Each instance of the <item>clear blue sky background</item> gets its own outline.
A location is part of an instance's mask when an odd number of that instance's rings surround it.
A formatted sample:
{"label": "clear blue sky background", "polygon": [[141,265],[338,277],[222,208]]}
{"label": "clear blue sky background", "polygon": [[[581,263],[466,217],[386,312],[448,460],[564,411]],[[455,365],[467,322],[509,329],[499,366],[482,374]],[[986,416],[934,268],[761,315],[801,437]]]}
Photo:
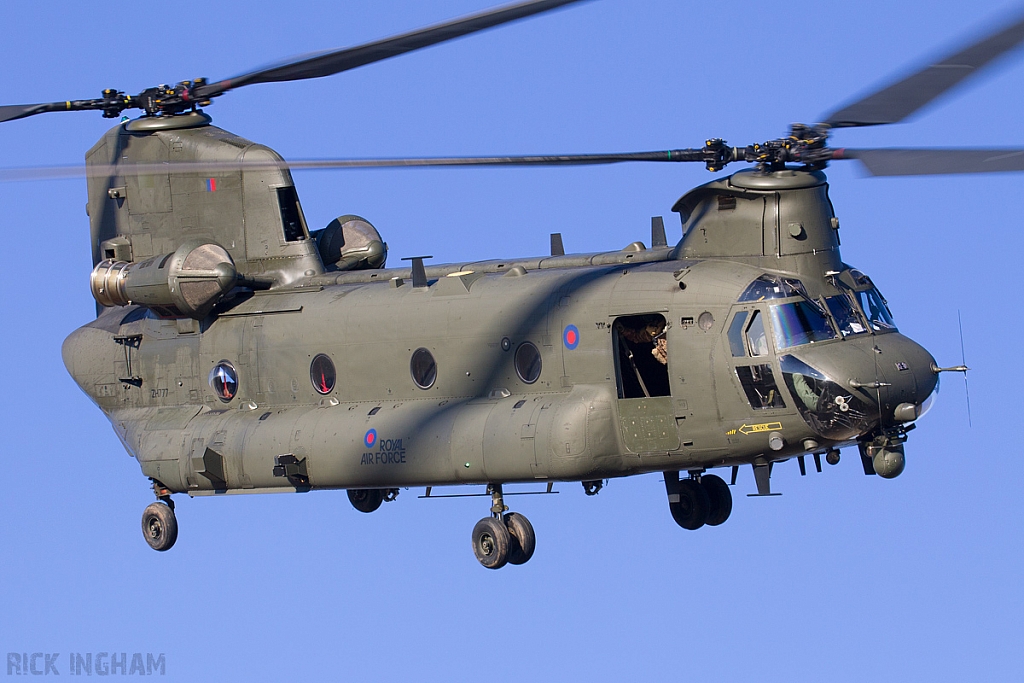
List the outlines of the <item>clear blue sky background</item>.
{"label": "clear blue sky background", "polygon": [[[963,311],[974,425],[969,429],[961,377],[945,376],[939,402],[911,436],[906,473],[892,482],[863,475],[856,453],[847,451],[839,465],[801,479],[795,461],[778,466],[772,483],[784,496],[753,500],[750,471],[740,474],[732,519],[722,527],[686,532],[672,523],[659,475],[612,481],[595,499],[564,483],[558,496],[516,498],[538,531],[538,553],[527,566],[484,571],[470,554],[469,531],[488,508],[484,499],[422,501],[410,490],[371,516],[353,511],[343,492],[178,501],[179,542],[168,554],[153,553],[140,538],[139,516],[153,494],[107,423],[68,377],[59,358],[62,339],[93,316],[84,180],[0,185],[0,216],[8,254],[0,279],[3,334],[0,494],[0,657],[9,652],[60,652],[63,677],[67,652],[165,652],[168,679],[267,681],[330,676],[342,680],[747,680],[912,681],[1019,680],[1022,676],[1022,564],[1020,315],[1021,191],[1024,176],[870,180],[850,164],[836,164],[829,173],[847,261],[869,272],[887,296],[901,328],[948,366],[961,362],[956,311]],[[247,87],[212,106],[215,123],[293,158],[641,150],[700,145],[709,136],[743,145],[776,137],[793,121],[814,121],[838,104],[1007,17],[1016,3],[994,1],[710,2],[600,0],[316,82]],[[128,91],[197,76],[223,78],[290,55],[363,42],[488,7],[488,0],[93,3],[41,1],[3,4],[2,101],[16,103],[95,97],[107,86]],[[361,213],[380,227],[394,258],[429,252],[437,262],[545,253],[549,232],[562,231],[568,251],[615,249],[648,236],[651,215],[665,215],[672,241],[680,236],[672,204],[687,189],[712,177],[699,166],[625,166],[580,169],[351,171],[295,174],[307,218],[315,228],[344,213]],[[835,145],[1023,145],[1024,57],[1019,52],[904,125],[837,132]],[[0,167],[77,162],[111,123],[95,113],[45,115],[0,126]]]}

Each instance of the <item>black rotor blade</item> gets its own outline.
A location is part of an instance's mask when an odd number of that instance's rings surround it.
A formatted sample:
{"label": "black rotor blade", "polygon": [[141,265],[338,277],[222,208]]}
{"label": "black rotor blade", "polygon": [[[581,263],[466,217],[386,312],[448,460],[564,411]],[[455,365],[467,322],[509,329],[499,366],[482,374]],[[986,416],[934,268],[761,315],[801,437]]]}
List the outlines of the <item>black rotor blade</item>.
{"label": "black rotor blade", "polygon": [[573,3],[582,0],[532,0],[500,8],[490,10],[426,28],[354,47],[308,55],[266,68],[196,88],[195,95],[203,99],[217,96],[231,89],[258,83],[302,80],[327,76],[392,57]]}
{"label": "black rotor blade", "polygon": [[901,121],[975,73],[1001,55],[1017,46],[1024,38],[1024,18],[1020,18],[1013,23],[1005,25],[969,46],[955,53],[828,115],[823,123],[835,128],[887,124]]}
{"label": "black rotor blade", "polygon": [[12,105],[0,106],[0,123],[15,120],[42,113],[69,110],[65,101],[60,103],[47,103],[28,105]]}
{"label": "black rotor blade", "polygon": [[175,174],[195,174],[278,169],[283,170],[316,170],[374,168],[452,167],[465,166],[577,166],[649,161],[670,162],[706,161],[704,149],[680,149],[647,152],[570,155],[534,155],[479,157],[443,157],[356,159],[314,159],[283,161],[261,159],[257,161],[211,161],[146,164],[32,167],[0,169],[0,182],[87,177],[104,177],[120,173],[130,173],[138,175]]}
{"label": "black rotor blade", "polygon": [[840,149],[835,151],[834,159],[857,159],[873,176],[899,176],[1012,172],[1024,171],[1024,149],[938,149],[884,148],[880,149]]}
{"label": "black rotor blade", "polygon": [[28,105],[12,105],[0,106],[0,123],[11,121],[42,113],[64,111],[94,110],[103,108],[104,100],[75,100],[69,101]]}

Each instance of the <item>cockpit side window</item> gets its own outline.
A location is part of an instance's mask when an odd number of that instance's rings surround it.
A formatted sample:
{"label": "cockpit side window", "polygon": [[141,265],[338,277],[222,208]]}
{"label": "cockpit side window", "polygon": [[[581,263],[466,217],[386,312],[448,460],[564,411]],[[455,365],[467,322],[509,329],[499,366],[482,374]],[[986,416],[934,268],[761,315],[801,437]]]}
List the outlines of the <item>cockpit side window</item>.
{"label": "cockpit side window", "polygon": [[857,292],[856,295],[860,304],[872,327],[875,331],[888,330],[895,330],[896,328],[891,313],[888,308],[884,299],[876,288],[872,287],[871,289]]}
{"label": "cockpit side window", "polygon": [[736,368],[737,375],[751,408],[758,410],[785,408],[785,403],[776,383],[771,365],[766,364],[753,366],[740,366]]}
{"label": "cockpit side window", "polygon": [[764,323],[764,318],[760,311],[754,311],[746,333],[748,345],[750,350],[750,355],[756,357],[769,355],[769,351],[766,331]]}
{"label": "cockpit side window", "polygon": [[749,314],[749,311],[738,311],[734,317],[728,332],[728,338],[731,352],[733,357],[742,357],[746,355],[746,351],[744,343],[744,326]]}

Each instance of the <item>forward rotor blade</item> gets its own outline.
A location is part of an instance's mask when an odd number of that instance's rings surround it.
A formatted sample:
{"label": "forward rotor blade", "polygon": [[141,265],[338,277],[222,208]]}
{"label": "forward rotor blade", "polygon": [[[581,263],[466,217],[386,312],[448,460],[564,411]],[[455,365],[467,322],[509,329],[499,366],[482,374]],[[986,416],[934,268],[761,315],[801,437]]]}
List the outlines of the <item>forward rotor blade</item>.
{"label": "forward rotor blade", "polygon": [[47,103],[28,105],[14,105],[0,106],[0,123],[15,120],[42,113],[54,111],[64,111],[69,109],[66,102],[59,103]]}
{"label": "forward rotor blade", "polygon": [[870,174],[876,176],[899,176],[955,174],[1011,172],[1024,171],[1024,149],[912,149],[889,148],[885,149],[836,149],[833,159],[855,159],[861,162]]}
{"label": "forward rotor blade", "polygon": [[937,62],[927,66],[827,116],[824,122],[834,128],[876,125],[894,123],[901,121],[975,73],[1001,55],[1019,45],[1024,38],[1024,17],[1009,25],[1005,25],[969,46]]}
{"label": "forward rotor blade", "polygon": [[471,157],[440,157],[373,159],[316,159],[281,161],[270,160],[244,161],[180,162],[176,163],[32,167],[0,169],[0,182],[106,176],[127,173],[138,175],[175,174],[211,174],[227,172],[284,169],[292,171],[369,168],[399,168],[477,166],[576,166],[648,161],[669,162],[704,161],[704,151],[699,148],[646,152],[574,155]]}
{"label": "forward rotor blade", "polygon": [[42,113],[64,111],[96,110],[103,108],[104,100],[90,99],[28,105],[12,105],[0,106],[0,123],[11,121]]}
{"label": "forward rotor blade", "polygon": [[304,56],[229,79],[198,87],[195,92],[196,96],[204,99],[217,96],[231,89],[258,83],[303,80],[327,76],[392,57],[573,3],[582,0],[533,0],[487,11],[448,22],[358,46]]}

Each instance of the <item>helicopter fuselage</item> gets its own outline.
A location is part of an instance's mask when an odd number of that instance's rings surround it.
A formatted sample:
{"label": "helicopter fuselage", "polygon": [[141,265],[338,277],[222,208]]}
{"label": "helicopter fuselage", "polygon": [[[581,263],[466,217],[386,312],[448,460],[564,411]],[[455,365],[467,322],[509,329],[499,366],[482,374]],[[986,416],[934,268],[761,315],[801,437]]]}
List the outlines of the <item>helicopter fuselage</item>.
{"label": "helicopter fuselage", "polygon": [[[855,442],[860,430],[826,437],[816,432],[797,408],[801,399],[780,380],[755,387],[741,368],[766,367],[775,378],[783,377],[778,352],[769,340],[761,358],[732,353],[728,331],[738,316],[771,316],[765,301],[739,302],[740,294],[764,272],[752,265],[718,260],[677,260],[666,249],[457,265],[429,269],[425,288],[385,271],[359,274],[366,282],[308,286],[252,294],[205,320],[161,318],[142,308],[110,309],[65,342],[65,362],[77,381],[106,414],[145,474],[176,492],[256,491],[274,489],[367,488],[547,480],[594,480],[653,471],[690,470],[777,460]],[[831,376],[857,367],[850,379],[870,382],[882,376],[887,388],[848,389],[874,411],[890,413],[898,403],[920,403],[930,392],[930,355],[894,330],[809,344],[797,353]],[[658,342],[641,340],[631,362],[621,348],[632,344],[621,334],[651,325],[665,340],[666,363],[639,358],[641,350],[651,356]],[[410,363],[419,348],[434,358],[434,377],[421,389]],[[236,383],[229,399],[207,381],[218,364],[229,364]],[[517,368],[517,355],[526,343],[539,351],[535,378]],[[321,354],[330,359],[335,378],[328,382],[311,365]],[[866,432],[879,426],[872,413],[862,425]],[[881,407],[871,401],[883,392]]]}
{"label": "helicopter fuselage", "polygon": [[[348,233],[309,233],[287,168],[246,163],[281,160],[275,152],[208,125],[209,117],[193,116],[160,124],[144,119],[112,129],[87,157],[91,164],[117,164],[115,172],[91,176],[89,205],[94,241],[94,293],[102,305],[98,319],[73,333],[64,344],[64,361],[78,384],[104,412],[145,475],[172,492],[207,493],[334,488],[363,489],[562,480],[589,481],[653,471],[691,471],[744,464],[758,466],[855,443],[897,447],[938,383],[930,354],[897,331],[872,281],[840,259],[838,229],[823,173],[803,171],[742,172],[690,191],[674,207],[683,220],[683,239],[674,247],[632,243],[622,251],[393,269],[381,269],[386,246],[376,241],[379,260],[344,251]],[[162,170],[175,160],[238,163],[237,168],[177,175]]]}

